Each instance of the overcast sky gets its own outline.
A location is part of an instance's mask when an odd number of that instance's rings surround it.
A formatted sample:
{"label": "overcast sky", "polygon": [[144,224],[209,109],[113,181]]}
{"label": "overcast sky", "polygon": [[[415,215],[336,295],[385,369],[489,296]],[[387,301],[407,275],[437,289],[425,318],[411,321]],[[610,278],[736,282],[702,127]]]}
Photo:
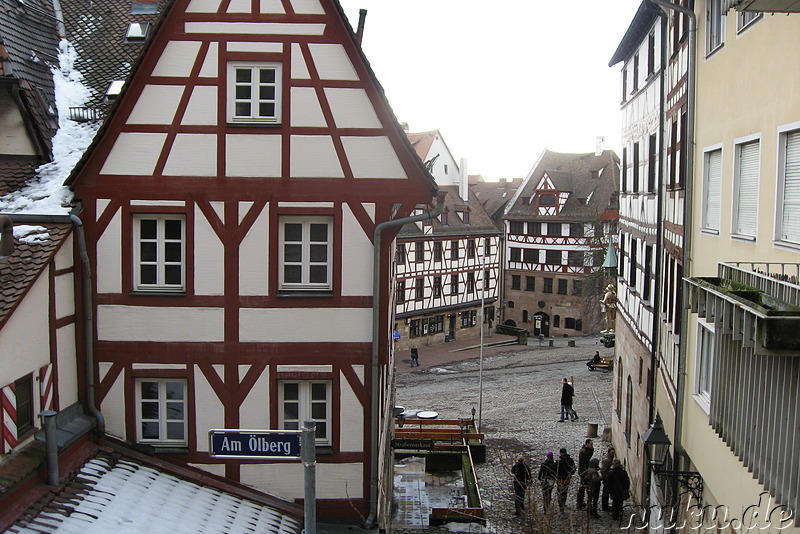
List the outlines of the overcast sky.
{"label": "overcast sky", "polygon": [[340,0],[354,30],[357,26],[359,9],[368,9],[362,47],[375,72],[399,121],[408,123],[412,133],[439,129],[457,161],[467,157],[469,174],[481,174],[486,179],[525,177],[544,148],[564,152],[594,152],[596,137],[605,136],[607,148],[620,152],[620,65],[610,68],[608,64],[642,0],[480,0]]}

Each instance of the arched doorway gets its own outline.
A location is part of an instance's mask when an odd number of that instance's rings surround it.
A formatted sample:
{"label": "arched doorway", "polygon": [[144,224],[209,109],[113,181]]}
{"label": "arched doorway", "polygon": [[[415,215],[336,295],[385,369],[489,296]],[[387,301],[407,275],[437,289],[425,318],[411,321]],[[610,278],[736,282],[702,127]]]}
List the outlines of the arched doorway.
{"label": "arched doorway", "polygon": [[533,316],[533,335],[537,336],[541,334],[545,337],[549,337],[550,333],[550,319],[549,315],[543,312],[536,312]]}

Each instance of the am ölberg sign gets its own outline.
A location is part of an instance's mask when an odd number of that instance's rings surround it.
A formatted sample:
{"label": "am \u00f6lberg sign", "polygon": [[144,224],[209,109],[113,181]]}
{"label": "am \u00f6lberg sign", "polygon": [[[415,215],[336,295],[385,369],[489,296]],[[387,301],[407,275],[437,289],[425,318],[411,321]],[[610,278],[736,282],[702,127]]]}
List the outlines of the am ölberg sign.
{"label": "am \u00f6lberg sign", "polygon": [[209,433],[209,453],[212,458],[266,459],[281,459],[298,460],[301,456],[300,440],[302,431],[280,430],[251,430],[229,429],[211,429]]}

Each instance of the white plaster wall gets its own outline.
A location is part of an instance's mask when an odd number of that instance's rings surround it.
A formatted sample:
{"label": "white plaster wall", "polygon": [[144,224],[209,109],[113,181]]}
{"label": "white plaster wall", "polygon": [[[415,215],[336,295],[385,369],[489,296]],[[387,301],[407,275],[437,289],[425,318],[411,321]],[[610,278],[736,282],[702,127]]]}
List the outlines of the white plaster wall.
{"label": "white plaster wall", "polygon": [[216,113],[217,109],[216,105],[217,101],[217,88],[209,86],[196,86],[193,89],[182,118],[181,125],[217,125],[217,120]]}
{"label": "white plaster wall", "polygon": [[215,13],[219,8],[221,0],[191,0],[186,10],[187,13]]}
{"label": "white plaster wall", "polygon": [[[270,429],[269,412],[269,367],[267,367],[257,380],[242,404],[240,411],[240,428],[249,429]],[[243,368],[248,366],[240,366],[240,380],[247,374]]]}
{"label": "white plaster wall", "polygon": [[324,14],[324,11],[319,1],[320,0],[290,0],[294,11],[298,14]]}
{"label": "white plaster wall", "polygon": [[252,4],[250,0],[231,0],[228,6],[227,13],[249,13]]}
{"label": "white plaster wall", "polygon": [[76,328],[74,324],[70,324],[56,330],[56,344],[58,359],[58,370],[56,378],[58,382],[59,400],[61,408],[66,407],[78,401],[78,376],[76,346]]}
{"label": "white plaster wall", "polygon": [[240,294],[245,295],[268,295],[268,260],[266,252],[269,248],[268,230],[269,226],[269,210],[266,206],[260,214],[244,238],[239,249],[240,258],[239,271]]}
{"label": "white plaster wall", "polygon": [[222,464],[188,464],[191,466],[219,476],[224,477],[225,475],[225,466]]}
{"label": "white plaster wall", "polygon": [[75,298],[74,273],[66,273],[55,277],[55,294],[56,318],[63,318],[75,314]]}
{"label": "white plaster wall", "polygon": [[[105,417],[106,425],[106,432],[110,435],[125,440],[127,437],[125,427],[126,416],[125,415],[125,401],[124,384],[126,371],[122,370],[110,389],[108,393],[101,403],[99,408]],[[135,440],[135,435],[130,438]]]}
{"label": "white plaster wall", "polygon": [[[331,136],[291,136],[290,177],[300,178],[307,177],[321,177],[342,178],[344,175]],[[307,156],[314,153],[313,158]]]}
{"label": "white plaster wall", "polygon": [[[218,75],[218,51],[219,47],[217,42],[213,42],[209,44],[207,53],[200,71],[199,76],[205,78],[216,78]],[[213,110],[217,110],[215,106]]]}
{"label": "white plaster wall", "polygon": [[291,50],[291,75],[292,79],[310,79],[310,74],[300,47],[298,43],[292,43]]}
{"label": "white plaster wall", "polygon": [[143,89],[127,121],[128,124],[152,124],[165,125],[172,124],[184,90],[184,86],[146,85]]}
{"label": "white plaster wall", "polygon": [[345,204],[343,208],[343,221],[342,238],[347,241],[343,242],[342,267],[342,296],[362,296],[371,295],[372,291],[373,275],[372,269],[373,261],[373,248],[372,243],[353,214],[350,208]]}
{"label": "white plaster wall", "polygon": [[[49,287],[46,269],[41,276],[36,280],[26,296],[12,313],[7,322],[0,331],[0,388],[40,368],[50,362],[48,323]],[[23,347],[21,340],[25,341]]]}
{"label": "white plaster wall", "polygon": [[358,76],[343,46],[335,43],[310,43],[309,47],[313,61],[322,80],[343,80],[358,81]]}
{"label": "white plaster wall", "polygon": [[123,132],[118,135],[112,148],[101,169],[100,174],[117,175],[138,175],[147,176],[152,175],[166,138],[166,133],[151,133]]}
{"label": "white plaster wall", "polygon": [[281,177],[281,135],[273,135],[227,134],[226,139],[226,172],[227,176],[246,177]]}
{"label": "white plaster wall", "polygon": [[58,251],[53,258],[56,270],[61,270],[72,267],[74,265],[73,254],[74,253],[73,234],[71,233],[64,241]]}
{"label": "white plaster wall", "polygon": [[[304,497],[304,481],[302,464],[298,462],[260,465],[243,465],[241,471],[241,479],[242,483],[252,486],[271,495],[290,500]],[[317,462],[316,467],[316,478],[317,482],[316,497],[322,499],[357,499],[363,497],[363,464],[329,464]]]}
{"label": "white plaster wall", "polygon": [[177,134],[171,148],[164,167],[163,174],[167,176],[216,176],[217,172],[216,164],[217,160],[217,136],[206,134]]}
{"label": "white plaster wall", "polygon": [[166,46],[153,71],[152,76],[177,77],[187,77],[190,75],[201,44],[199,41],[170,41]]}
{"label": "white plaster wall", "polygon": [[244,342],[297,342],[295,325],[302,324],[313,325],[313,339],[317,342],[371,342],[371,308],[355,309],[317,309],[311,308],[289,309],[251,309],[243,308],[240,313],[240,340]]}
{"label": "white plaster wall", "polygon": [[337,128],[380,128],[382,125],[365,90],[361,88],[325,88],[324,91],[330,107]]}
{"label": "white plaster wall", "polygon": [[314,88],[310,87],[291,87],[291,125],[294,127],[326,127],[327,123],[324,116]]}
{"label": "white plaster wall", "polygon": [[354,178],[370,178],[403,179],[408,178],[388,138],[382,137],[342,137],[342,142],[353,173]]}
{"label": "white plaster wall", "polygon": [[37,153],[21,115],[18,106],[5,91],[0,96],[0,108],[5,111],[0,117],[0,131],[4,134],[0,139],[0,153],[6,154],[27,155],[33,155]]}
{"label": "white plaster wall", "polygon": [[340,433],[340,449],[344,452],[359,452],[363,451],[364,440],[364,412],[363,407],[344,375],[342,373],[340,377],[341,391],[340,418],[341,422],[341,428],[346,430]]}
{"label": "white plaster wall", "polygon": [[197,450],[205,452],[209,451],[208,442],[208,431],[211,429],[220,429],[224,428],[224,412],[222,404],[215,393],[200,369],[195,367],[195,416],[196,430]]}
{"label": "white plaster wall", "polygon": [[199,295],[224,295],[224,248],[221,242],[199,207],[195,207],[194,279],[195,293]]}
{"label": "white plaster wall", "polygon": [[223,330],[224,314],[221,308],[184,308],[106,305],[102,305],[97,307],[97,332],[98,340],[109,341],[208,342],[224,340]]}
{"label": "white plaster wall", "polygon": [[[432,175],[438,185],[459,185],[459,168],[457,162],[448,149],[446,144],[439,134],[431,144],[430,149],[424,160],[428,160],[438,155],[439,156],[434,163]],[[445,173],[445,166],[448,168]]]}
{"label": "white plaster wall", "polygon": [[[283,44],[278,42],[228,42],[226,48],[227,52],[278,53],[283,53]],[[249,0],[245,0],[249,5]]]}

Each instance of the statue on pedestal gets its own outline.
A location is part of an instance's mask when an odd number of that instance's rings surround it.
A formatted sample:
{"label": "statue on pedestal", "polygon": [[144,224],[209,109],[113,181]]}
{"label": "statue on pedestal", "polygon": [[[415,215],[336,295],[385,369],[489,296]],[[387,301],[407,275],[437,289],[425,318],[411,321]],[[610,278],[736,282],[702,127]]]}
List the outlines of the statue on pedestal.
{"label": "statue on pedestal", "polygon": [[600,301],[605,310],[605,316],[606,330],[600,332],[604,333],[610,333],[614,332],[616,315],[617,299],[615,285],[610,284],[606,286],[604,298]]}

